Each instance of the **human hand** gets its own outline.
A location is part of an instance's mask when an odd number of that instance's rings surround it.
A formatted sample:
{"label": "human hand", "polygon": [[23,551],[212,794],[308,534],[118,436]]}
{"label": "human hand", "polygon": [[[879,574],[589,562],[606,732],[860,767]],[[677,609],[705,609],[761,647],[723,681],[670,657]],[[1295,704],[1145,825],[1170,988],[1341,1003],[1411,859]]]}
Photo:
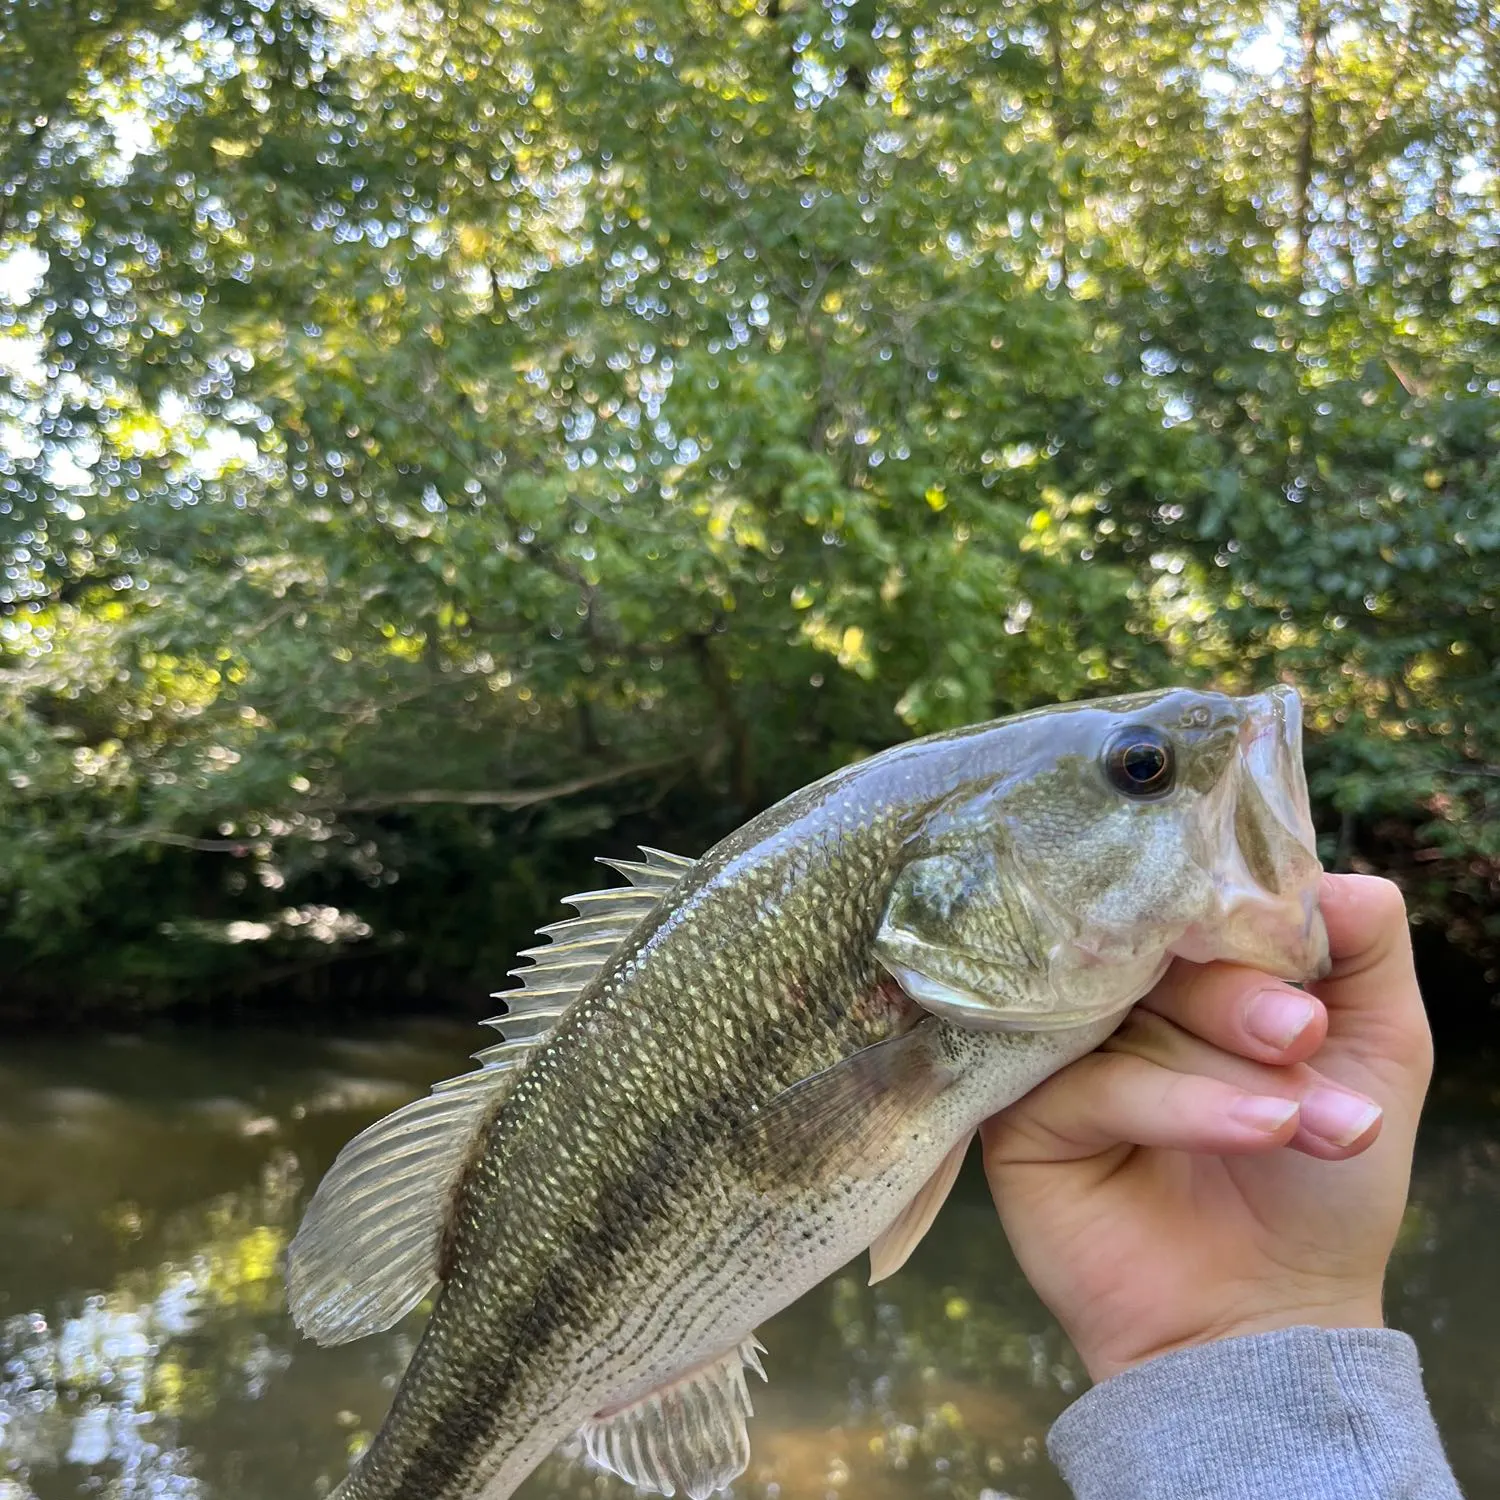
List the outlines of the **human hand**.
{"label": "human hand", "polygon": [[1305,993],[1241,966],[1177,964],[1105,1047],[1062,1071],[983,1127],[985,1166],[1002,1222],[1022,1269],[1064,1328],[1095,1381],[1170,1350],[1238,1335],[1298,1325],[1381,1327],[1381,1285],[1405,1205],[1417,1122],[1431,1071],[1431,1039],[1415,976],[1402,896],[1392,883],[1365,876],[1325,876],[1320,897],[1334,966]]}

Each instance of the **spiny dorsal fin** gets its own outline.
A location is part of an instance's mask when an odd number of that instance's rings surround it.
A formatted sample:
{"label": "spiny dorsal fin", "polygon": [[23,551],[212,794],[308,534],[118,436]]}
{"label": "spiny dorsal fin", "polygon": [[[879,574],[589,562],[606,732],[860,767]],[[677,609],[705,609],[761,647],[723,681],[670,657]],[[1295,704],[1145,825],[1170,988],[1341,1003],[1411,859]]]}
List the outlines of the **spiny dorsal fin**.
{"label": "spiny dorsal fin", "polygon": [[642,1489],[670,1497],[680,1491],[694,1500],[701,1500],[732,1482],[749,1464],[749,1441],[745,1420],[754,1413],[743,1372],[747,1366],[766,1379],[759,1357],[762,1348],[753,1336],[721,1357],[700,1366],[619,1411],[602,1414],[584,1425],[579,1434],[590,1459]]}
{"label": "spiny dorsal fin", "polygon": [[322,1344],[342,1343],[391,1326],[419,1303],[438,1279],[439,1258],[449,1205],[479,1133],[501,1104],[521,1063],[551,1032],[567,1009],[635,928],[675,886],[694,862],[644,848],[645,863],[604,861],[625,874],[631,885],[565,897],[581,915],[540,929],[549,942],[525,953],[534,963],[515,971],[522,988],[500,994],[508,1012],[488,1021],[505,1039],[474,1054],[481,1068],[436,1084],[430,1093],[375,1123],[346,1145],[318,1187],[289,1250],[287,1277],[289,1307],[300,1331]]}
{"label": "spiny dorsal fin", "polygon": [[532,1022],[538,1017],[554,1023],[636,927],[676,885],[695,862],[643,846],[644,862],[603,859],[599,861],[625,875],[630,885],[575,894],[564,898],[580,915],[538,929],[548,942],[521,953],[531,964],[509,972],[520,981],[520,988],[492,996],[507,1001],[507,1013],[485,1021],[508,1037],[537,1035]]}

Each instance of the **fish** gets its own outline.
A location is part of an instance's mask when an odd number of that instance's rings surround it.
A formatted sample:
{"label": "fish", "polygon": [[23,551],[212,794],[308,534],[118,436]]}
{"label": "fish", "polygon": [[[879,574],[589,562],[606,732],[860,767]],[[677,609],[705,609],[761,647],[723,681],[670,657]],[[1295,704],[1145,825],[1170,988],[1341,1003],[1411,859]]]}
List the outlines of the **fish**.
{"label": "fish", "polygon": [[568,897],[576,915],[542,928],[477,1066],[372,1125],[344,1148],[315,1191],[287,1256],[288,1305],[303,1334],[336,1345],[391,1326],[432,1295],[427,1323],[378,1433],[335,1492],[337,1500],[504,1500],[560,1444],[650,1492],[702,1500],[746,1469],[752,1408],[747,1372],[767,1378],[757,1328],[852,1258],[869,1251],[872,1282],[896,1272],[934,1221],[980,1123],[1107,1038],[1175,958],[1242,962],[1296,983],[1328,971],[1327,937],[1317,905],[1318,859],[1302,764],[1300,701],[1291,687],[1245,696],[1177,688],[1054,706],[901,744],[840,769],[762,812],[695,860],[647,848],[638,860],[605,860],[626,884]]}

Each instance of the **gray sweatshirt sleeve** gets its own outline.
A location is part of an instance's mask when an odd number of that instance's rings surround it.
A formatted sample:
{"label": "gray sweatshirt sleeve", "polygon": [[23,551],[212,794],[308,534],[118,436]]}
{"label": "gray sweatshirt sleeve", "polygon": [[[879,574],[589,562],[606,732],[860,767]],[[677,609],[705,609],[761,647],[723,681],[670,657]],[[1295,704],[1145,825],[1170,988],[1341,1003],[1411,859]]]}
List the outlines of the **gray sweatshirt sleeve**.
{"label": "gray sweatshirt sleeve", "polygon": [[1391,1330],[1298,1328],[1213,1343],[1159,1357],[1096,1385],[1063,1413],[1049,1434],[1048,1449],[1078,1500],[1419,1500],[1459,1500],[1460,1494],[1425,1397],[1416,1347],[1406,1335]]}

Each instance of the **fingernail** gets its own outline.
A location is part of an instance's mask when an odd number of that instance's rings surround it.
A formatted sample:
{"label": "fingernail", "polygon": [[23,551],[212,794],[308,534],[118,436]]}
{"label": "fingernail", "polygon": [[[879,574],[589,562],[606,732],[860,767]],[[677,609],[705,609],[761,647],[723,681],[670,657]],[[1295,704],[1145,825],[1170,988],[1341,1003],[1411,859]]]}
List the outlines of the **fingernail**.
{"label": "fingernail", "polygon": [[1268,1096],[1243,1095],[1231,1108],[1231,1115],[1237,1122],[1267,1134],[1274,1134],[1280,1130],[1297,1114],[1299,1107],[1297,1101]]}
{"label": "fingernail", "polygon": [[1363,1096],[1339,1089],[1320,1087],[1312,1090],[1303,1098],[1301,1108],[1301,1124],[1310,1133],[1336,1146],[1343,1147],[1350,1145],[1368,1132],[1381,1116],[1381,1107]]}
{"label": "fingernail", "polygon": [[1252,1036],[1267,1045],[1280,1050],[1290,1047],[1312,1022],[1316,1014],[1315,1002],[1306,995],[1291,990],[1274,989],[1260,992],[1251,1001],[1245,1014],[1245,1026]]}

